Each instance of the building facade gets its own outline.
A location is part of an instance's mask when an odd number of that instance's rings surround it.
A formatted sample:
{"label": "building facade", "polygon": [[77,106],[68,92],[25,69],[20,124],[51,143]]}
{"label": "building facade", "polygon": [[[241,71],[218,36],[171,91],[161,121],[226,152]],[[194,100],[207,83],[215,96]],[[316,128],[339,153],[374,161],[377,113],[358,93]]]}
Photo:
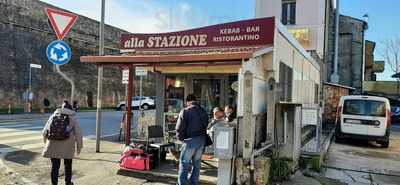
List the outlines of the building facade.
{"label": "building facade", "polygon": [[[323,82],[332,82],[331,76],[334,72],[335,36],[335,20],[336,6],[334,0],[256,0],[256,17],[265,17],[274,16],[284,24],[305,49],[318,61],[320,61]],[[368,27],[367,21],[343,15],[339,15],[339,28],[338,73],[339,79],[338,84],[355,88],[353,93],[358,94],[363,92],[363,81],[375,80],[377,76],[373,73],[382,72],[383,61],[375,62],[373,58],[374,46],[372,42],[365,41],[365,32]]]}
{"label": "building facade", "polygon": [[326,25],[328,16],[327,11],[329,10],[328,6],[331,6],[331,0],[256,0],[256,17],[275,17],[288,27],[287,28],[307,51],[315,52],[320,59],[324,59],[325,41],[325,35]]}
{"label": "building facade", "polygon": [[375,42],[374,42],[367,40],[366,39],[365,46],[365,66],[364,77],[364,81],[376,81],[376,74],[374,73],[382,73],[384,70],[384,61],[376,61],[374,60]]}
{"label": "building facade", "polygon": [[[338,68],[339,84],[355,88],[353,93],[358,94],[362,93],[362,87],[364,75],[364,56],[365,32],[367,28],[367,22],[359,19],[343,15],[340,15],[339,22],[339,43],[338,64]],[[335,35],[333,33],[328,36],[329,40],[328,53],[330,54],[326,64],[327,70],[327,81],[333,81],[330,77],[333,72],[334,66],[334,39]],[[330,24],[332,27],[329,29],[334,30],[334,24]],[[330,17],[334,17],[333,13]]]}

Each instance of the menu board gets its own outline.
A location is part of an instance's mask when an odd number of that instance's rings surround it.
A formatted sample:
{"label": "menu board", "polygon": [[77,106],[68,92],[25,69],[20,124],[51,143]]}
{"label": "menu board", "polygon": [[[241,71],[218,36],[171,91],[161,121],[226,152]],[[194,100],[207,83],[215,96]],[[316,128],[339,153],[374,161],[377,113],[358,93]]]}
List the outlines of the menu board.
{"label": "menu board", "polygon": [[318,121],[318,109],[304,109],[303,107],[302,114],[302,124],[303,126],[308,125],[317,125]]}

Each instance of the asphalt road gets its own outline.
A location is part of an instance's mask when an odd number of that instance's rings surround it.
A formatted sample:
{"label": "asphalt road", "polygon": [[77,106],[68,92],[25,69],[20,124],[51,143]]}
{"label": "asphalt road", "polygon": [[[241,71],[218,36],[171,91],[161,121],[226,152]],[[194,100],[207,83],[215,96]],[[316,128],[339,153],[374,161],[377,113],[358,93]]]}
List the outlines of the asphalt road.
{"label": "asphalt road", "polygon": [[[49,116],[47,115],[42,116],[32,115],[31,118],[24,117],[23,119],[17,115],[14,117],[6,118],[10,121],[0,121],[0,154],[3,154],[21,150],[28,150],[42,147],[42,136],[41,132]],[[101,132],[101,138],[111,141],[117,141],[121,125],[121,121],[123,116],[123,111],[102,111]],[[96,112],[78,112],[77,117],[81,127],[84,139],[96,139]],[[132,130],[134,132],[136,127],[139,113],[138,111],[134,111]],[[149,110],[144,113],[147,115],[151,115],[156,112],[153,110]]]}
{"label": "asphalt road", "polygon": [[325,165],[327,167],[324,172],[326,177],[337,179],[350,184],[375,184],[396,185],[400,184],[400,126],[396,124],[392,127],[391,132],[390,144],[389,148],[382,148],[378,143],[356,140],[348,140],[339,143],[333,142],[329,151]]}

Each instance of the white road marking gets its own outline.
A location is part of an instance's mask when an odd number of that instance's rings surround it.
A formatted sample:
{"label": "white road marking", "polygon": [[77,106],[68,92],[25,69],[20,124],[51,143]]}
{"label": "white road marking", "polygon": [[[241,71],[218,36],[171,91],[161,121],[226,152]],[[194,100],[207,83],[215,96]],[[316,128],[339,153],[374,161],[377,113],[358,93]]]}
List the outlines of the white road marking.
{"label": "white road marking", "polygon": [[5,124],[7,125],[0,124],[0,129],[3,128],[16,128],[28,126],[33,125],[31,124]]}
{"label": "white road marking", "polygon": [[[43,126],[33,126],[29,127],[25,127],[11,128],[6,128],[0,129],[0,134],[4,132],[20,132],[34,130],[42,130],[43,128]],[[22,129],[17,129],[20,128]]]}
{"label": "white road marking", "polygon": [[[0,140],[0,144],[6,145],[9,144],[28,141],[43,139],[43,137],[41,134],[40,136],[24,137],[12,139],[8,139],[3,141]],[[43,140],[41,140],[42,143]]]}
{"label": "white road marking", "polygon": [[[40,134],[41,136],[41,131],[27,131],[23,132],[16,132],[6,133],[0,134],[0,136],[1,138],[14,137],[26,135],[31,134]],[[0,139],[1,140],[7,140],[5,139]]]}

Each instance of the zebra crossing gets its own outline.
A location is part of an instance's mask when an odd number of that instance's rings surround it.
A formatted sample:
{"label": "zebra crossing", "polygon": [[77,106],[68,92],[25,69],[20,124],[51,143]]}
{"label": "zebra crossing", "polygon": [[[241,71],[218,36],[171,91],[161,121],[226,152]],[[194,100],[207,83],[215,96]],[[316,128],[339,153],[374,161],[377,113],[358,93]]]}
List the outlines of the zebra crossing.
{"label": "zebra crossing", "polygon": [[29,121],[16,122],[18,121],[14,122],[0,123],[0,155],[4,155],[4,154],[23,150],[38,151],[43,148],[44,144],[43,143],[42,131],[44,124],[42,120],[40,123],[33,123]]}

